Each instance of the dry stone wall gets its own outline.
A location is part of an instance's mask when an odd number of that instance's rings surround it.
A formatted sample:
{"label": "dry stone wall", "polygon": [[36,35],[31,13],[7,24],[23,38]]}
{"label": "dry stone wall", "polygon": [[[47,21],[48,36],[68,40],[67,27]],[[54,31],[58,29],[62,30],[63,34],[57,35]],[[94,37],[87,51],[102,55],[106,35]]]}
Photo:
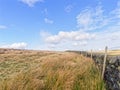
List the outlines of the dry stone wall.
{"label": "dry stone wall", "polygon": [[[120,56],[119,55],[117,56],[113,56],[107,55],[106,66],[104,76],[104,80],[106,84],[106,89],[109,90],[120,90]],[[102,72],[103,65],[104,55],[104,54],[93,53],[92,55],[92,59],[93,59],[96,65],[97,65],[101,72]],[[79,53],[87,57],[90,57],[91,59],[91,54],[84,51],[75,51],[73,52]]]}
{"label": "dry stone wall", "polygon": [[[120,90],[120,56],[112,56],[108,55],[107,58],[106,62],[106,66],[104,76],[104,82],[105,80],[107,90]],[[96,66],[97,64],[101,72],[102,70],[103,62],[104,58],[104,54],[93,54],[92,58],[96,64]],[[88,56],[86,57],[91,57],[91,54],[87,53],[85,54],[84,52],[84,55]]]}

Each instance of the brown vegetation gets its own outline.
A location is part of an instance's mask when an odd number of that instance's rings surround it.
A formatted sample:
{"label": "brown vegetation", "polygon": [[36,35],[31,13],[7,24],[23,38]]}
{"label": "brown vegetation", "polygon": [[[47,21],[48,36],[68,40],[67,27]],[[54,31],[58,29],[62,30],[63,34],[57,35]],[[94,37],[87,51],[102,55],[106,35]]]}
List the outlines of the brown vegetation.
{"label": "brown vegetation", "polygon": [[8,51],[4,51],[6,52],[0,54],[0,90],[104,90],[104,84],[102,80],[99,72],[95,66],[93,61],[91,59],[83,57],[82,55],[77,54],[70,52],[59,52],[39,51],[32,51],[14,50],[10,50]]}

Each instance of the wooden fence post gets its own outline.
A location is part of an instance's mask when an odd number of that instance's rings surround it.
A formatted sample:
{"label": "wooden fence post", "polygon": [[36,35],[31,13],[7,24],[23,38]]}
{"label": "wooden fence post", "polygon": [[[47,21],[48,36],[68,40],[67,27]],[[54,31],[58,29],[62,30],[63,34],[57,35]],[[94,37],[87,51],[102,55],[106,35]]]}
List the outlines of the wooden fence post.
{"label": "wooden fence post", "polygon": [[107,54],[108,47],[106,45],[105,50],[105,52],[103,65],[102,76],[102,80],[104,77],[105,68],[106,64]]}

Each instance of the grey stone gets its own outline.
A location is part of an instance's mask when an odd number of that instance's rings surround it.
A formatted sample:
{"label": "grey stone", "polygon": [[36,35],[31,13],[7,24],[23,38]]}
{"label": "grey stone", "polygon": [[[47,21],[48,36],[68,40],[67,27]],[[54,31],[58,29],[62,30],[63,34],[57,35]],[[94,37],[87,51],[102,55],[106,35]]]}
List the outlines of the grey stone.
{"label": "grey stone", "polygon": [[[104,76],[104,80],[107,86],[107,89],[105,90],[120,90],[120,56],[109,56],[108,54],[107,58],[105,72]],[[103,62],[104,58],[104,54],[93,53],[93,57],[92,57],[95,63],[98,67],[100,70],[101,72],[102,70]],[[88,55],[86,56],[89,57],[91,56],[90,53],[84,52],[81,51],[81,54],[82,52],[84,56]]]}

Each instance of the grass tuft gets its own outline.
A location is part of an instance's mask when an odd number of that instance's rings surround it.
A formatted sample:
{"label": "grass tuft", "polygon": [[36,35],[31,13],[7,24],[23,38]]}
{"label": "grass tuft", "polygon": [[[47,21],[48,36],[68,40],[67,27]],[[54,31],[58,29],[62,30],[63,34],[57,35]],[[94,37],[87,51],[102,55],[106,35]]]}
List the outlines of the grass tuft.
{"label": "grass tuft", "polygon": [[22,52],[18,53],[14,53],[14,51],[11,55],[10,53],[4,54],[0,54],[0,78],[0,90],[105,90],[105,86],[98,69],[96,67],[91,59],[85,57],[78,54],[67,52],[44,52],[32,51],[28,53],[27,51],[25,52],[20,51]]}

